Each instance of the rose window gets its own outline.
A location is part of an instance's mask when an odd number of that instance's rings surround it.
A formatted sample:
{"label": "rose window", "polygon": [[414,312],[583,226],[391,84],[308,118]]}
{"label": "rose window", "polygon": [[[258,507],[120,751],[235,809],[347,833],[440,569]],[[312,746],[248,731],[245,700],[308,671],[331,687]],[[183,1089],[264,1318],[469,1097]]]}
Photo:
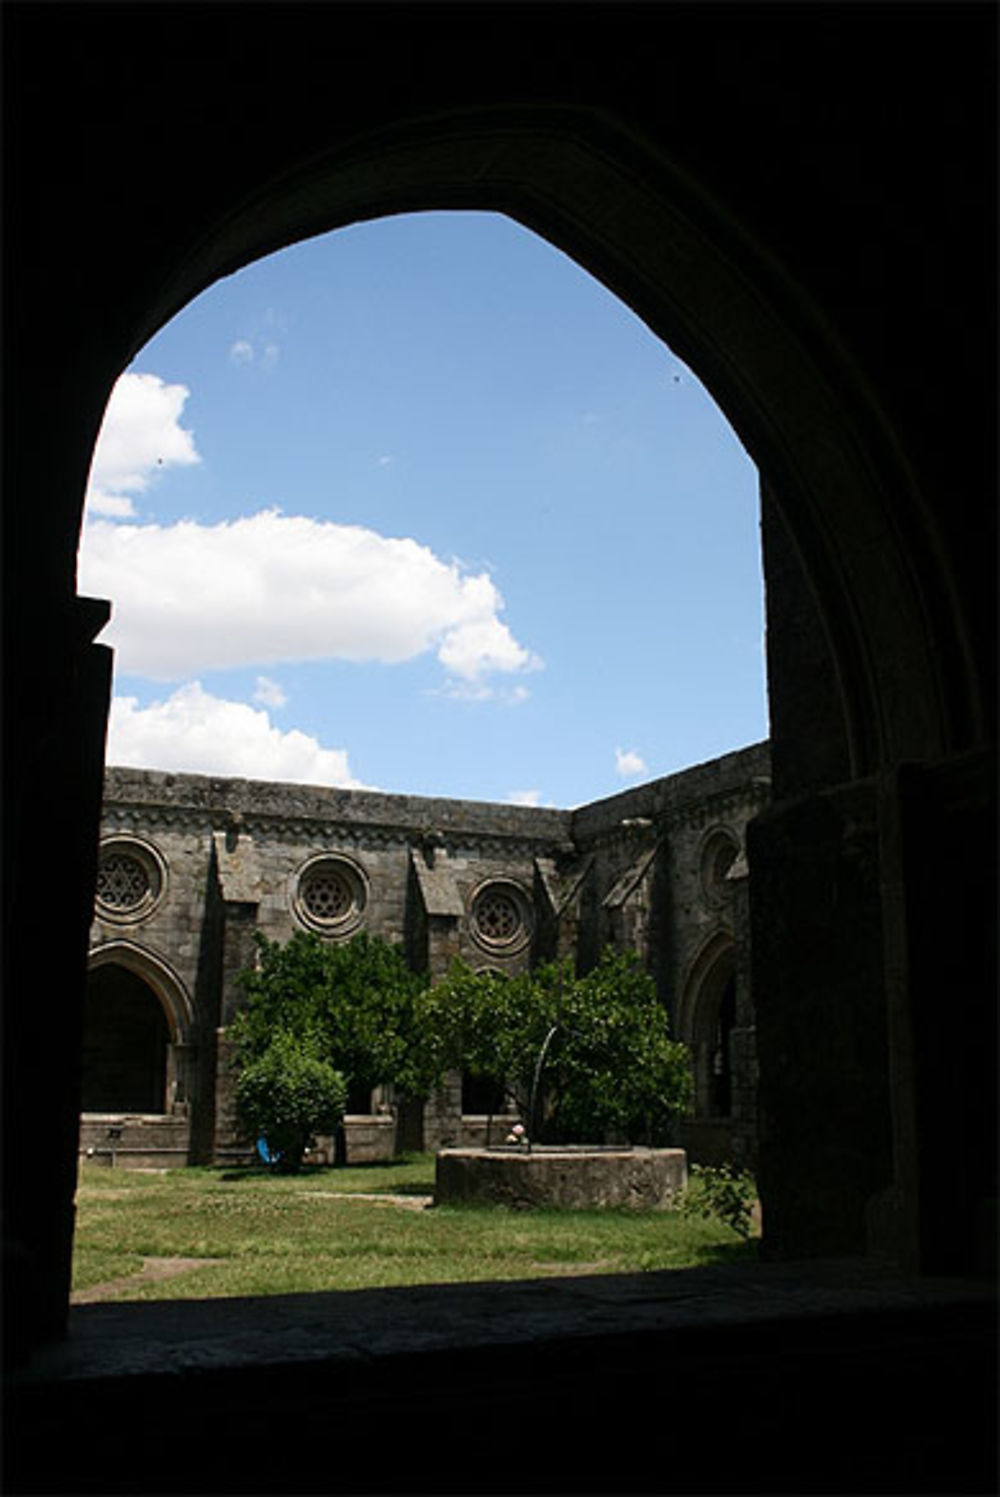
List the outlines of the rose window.
{"label": "rose window", "polygon": [[741,850],[735,836],[728,828],[715,828],[703,842],[700,857],[700,874],[703,892],[707,902],[718,907],[732,897],[733,887],[728,876]]}
{"label": "rose window", "polygon": [[302,897],[305,908],[319,921],[336,921],[346,917],[353,904],[353,895],[345,878],[338,871],[322,870],[306,880],[303,887]]}
{"label": "rose window", "polygon": [[111,844],[103,849],[99,857],[96,887],[98,911],[103,917],[117,919],[142,917],[148,913],[160,893],[163,881],[158,861],[151,851],[134,845]]}
{"label": "rose window", "polygon": [[366,882],[361,872],[353,863],[342,857],[319,857],[300,872],[293,895],[295,913],[303,924],[319,933],[339,935],[355,928],[360,922],[366,901]]}
{"label": "rose window", "polygon": [[477,906],[476,919],[479,931],[486,939],[499,942],[506,942],[514,936],[520,927],[520,915],[514,901],[504,893],[491,893],[483,897]]}
{"label": "rose window", "polygon": [[501,947],[511,950],[522,946],[529,933],[529,915],[525,899],[514,886],[492,884],[481,890],[474,900],[472,910],[472,929],[475,936],[482,944],[494,948]]}

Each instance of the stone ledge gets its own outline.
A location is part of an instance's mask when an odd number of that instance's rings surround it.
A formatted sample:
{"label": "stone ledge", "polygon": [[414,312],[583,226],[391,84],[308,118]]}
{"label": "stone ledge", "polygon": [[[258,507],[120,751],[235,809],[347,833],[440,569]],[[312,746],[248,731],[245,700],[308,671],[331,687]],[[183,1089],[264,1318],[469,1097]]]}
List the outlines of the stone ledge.
{"label": "stone ledge", "polygon": [[121,1494],[300,1493],[528,1493],[834,1493],[995,1492],[996,1305],[987,1285],[900,1280],[862,1260],[822,1263],[738,1266],[568,1280],[470,1284],[236,1300],[81,1306],[71,1312],[69,1340],[44,1352],[8,1385],[5,1456],[8,1492]]}
{"label": "stone ledge", "polygon": [[321,1362],[353,1365],[408,1354],[508,1347],[528,1349],[537,1343],[652,1332],[676,1336],[682,1333],[785,1326],[912,1313],[996,1312],[996,1298],[989,1281],[898,1278],[890,1269],[860,1258],[785,1264],[715,1266],[679,1271],[444,1285],[195,1301],[99,1304],[71,1309],[68,1339],[38,1351],[30,1366],[12,1373],[10,1386],[37,1387],[104,1379]]}

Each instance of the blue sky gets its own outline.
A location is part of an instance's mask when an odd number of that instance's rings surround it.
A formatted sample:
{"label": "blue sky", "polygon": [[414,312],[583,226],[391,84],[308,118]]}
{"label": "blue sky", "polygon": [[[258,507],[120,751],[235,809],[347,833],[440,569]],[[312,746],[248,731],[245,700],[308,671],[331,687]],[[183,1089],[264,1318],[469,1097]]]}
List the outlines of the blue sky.
{"label": "blue sky", "polygon": [[117,648],[108,762],[176,770],[364,786],[390,791],[571,807],[767,736],[756,469],[695,376],[624,306],[565,255],[508,219],[481,213],[427,213],[356,225],[272,256],[211,287],[147,345],[113,391],[93,464],[80,559],[80,588],[115,604],[106,640]]}

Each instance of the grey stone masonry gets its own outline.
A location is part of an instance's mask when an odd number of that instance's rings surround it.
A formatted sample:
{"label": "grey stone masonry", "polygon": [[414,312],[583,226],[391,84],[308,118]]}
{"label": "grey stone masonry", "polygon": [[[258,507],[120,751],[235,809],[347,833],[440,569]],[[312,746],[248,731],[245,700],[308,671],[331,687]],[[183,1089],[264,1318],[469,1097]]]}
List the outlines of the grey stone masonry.
{"label": "grey stone masonry", "polygon": [[469,1203],[503,1205],[513,1210],[540,1207],[563,1209],[667,1209],[684,1189],[687,1180],[686,1157],[682,1149],[657,1149],[593,1150],[582,1147],[576,1150],[542,1149],[526,1152],[516,1149],[442,1149],[436,1157],[434,1204]]}
{"label": "grey stone masonry", "polygon": [[[170,1160],[246,1158],[250,1141],[238,1137],[232,1106],[232,1064],[225,1032],[243,1000],[239,974],[255,962],[255,933],[283,942],[301,928],[340,942],[363,930],[401,945],[411,966],[435,979],[458,957],[474,968],[515,974],[558,955],[586,971],[607,944],[636,950],[658,984],[673,1033],[693,1047],[697,1077],[697,1114],[714,1151],[732,1152],[735,1135],[753,1128],[753,1013],[746,980],[747,921],[740,902],[746,823],[768,801],[768,747],[764,743],[572,811],[114,768],[106,773],[97,903],[91,935],[86,1094],[102,1114],[171,1118]],[[461,1114],[462,1078],[455,1075],[416,1117],[412,1104],[386,1095],[346,1125],[348,1158],[354,1133],[357,1156],[391,1155],[401,1139],[385,1121],[406,1115],[406,1146],[481,1142],[487,1120]],[[168,1146],[149,1124],[149,1145]]]}

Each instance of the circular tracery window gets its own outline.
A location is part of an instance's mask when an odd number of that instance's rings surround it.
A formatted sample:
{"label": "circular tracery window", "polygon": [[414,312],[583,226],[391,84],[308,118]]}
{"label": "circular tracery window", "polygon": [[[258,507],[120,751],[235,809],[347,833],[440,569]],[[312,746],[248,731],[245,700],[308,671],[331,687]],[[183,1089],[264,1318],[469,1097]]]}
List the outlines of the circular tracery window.
{"label": "circular tracery window", "polygon": [[700,873],[703,891],[708,902],[717,905],[725,902],[732,896],[733,888],[728,876],[739,854],[739,844],[733,832],[727,828],[714,828],[703,841],[700,858]]}
{"label": "circular tracery window", "polygon": [[123,920],[141,919],[150,913],[163,888],[163,872],[158,858],[152,849],[131,841],[117,841],[104,845],[99,855],[96,890],[98,913],[104,918]]}
{"label": "circular tracery window", "polygon": [[323,857],[312,862],[300,874],[294,901],[296,912],[301,921],[312,929],[325,933],[340,933],[353,928],[360,922],[366,901],[366,885],[360,870],[343,858]]}
{"label": "circular tracery window", "polygon": [[302,893],[304,906],[314,918],[324,921],[334,921],[342,919],[349,913],[353,903],[353,895],[348,882],[340,872],[334,869],[324,868],[315,873],[304,882]]}
{"label": "circular tracery window", "polygon": [[483,896],[478,903],[476,913],[476,921],[479,932],[486,940],[497,942],[507,942],[518,932],[521,923],[519,911],[513,899],[505,893],[493,891]]}
{"label": "circular tracery window", "polygon": [[513,884],[491,883],[482,888],[474,897],[472,908],[472,932],[482,945],[492,948],[516,949],[526,942],[530,933],[528,904],[523,894]]}

